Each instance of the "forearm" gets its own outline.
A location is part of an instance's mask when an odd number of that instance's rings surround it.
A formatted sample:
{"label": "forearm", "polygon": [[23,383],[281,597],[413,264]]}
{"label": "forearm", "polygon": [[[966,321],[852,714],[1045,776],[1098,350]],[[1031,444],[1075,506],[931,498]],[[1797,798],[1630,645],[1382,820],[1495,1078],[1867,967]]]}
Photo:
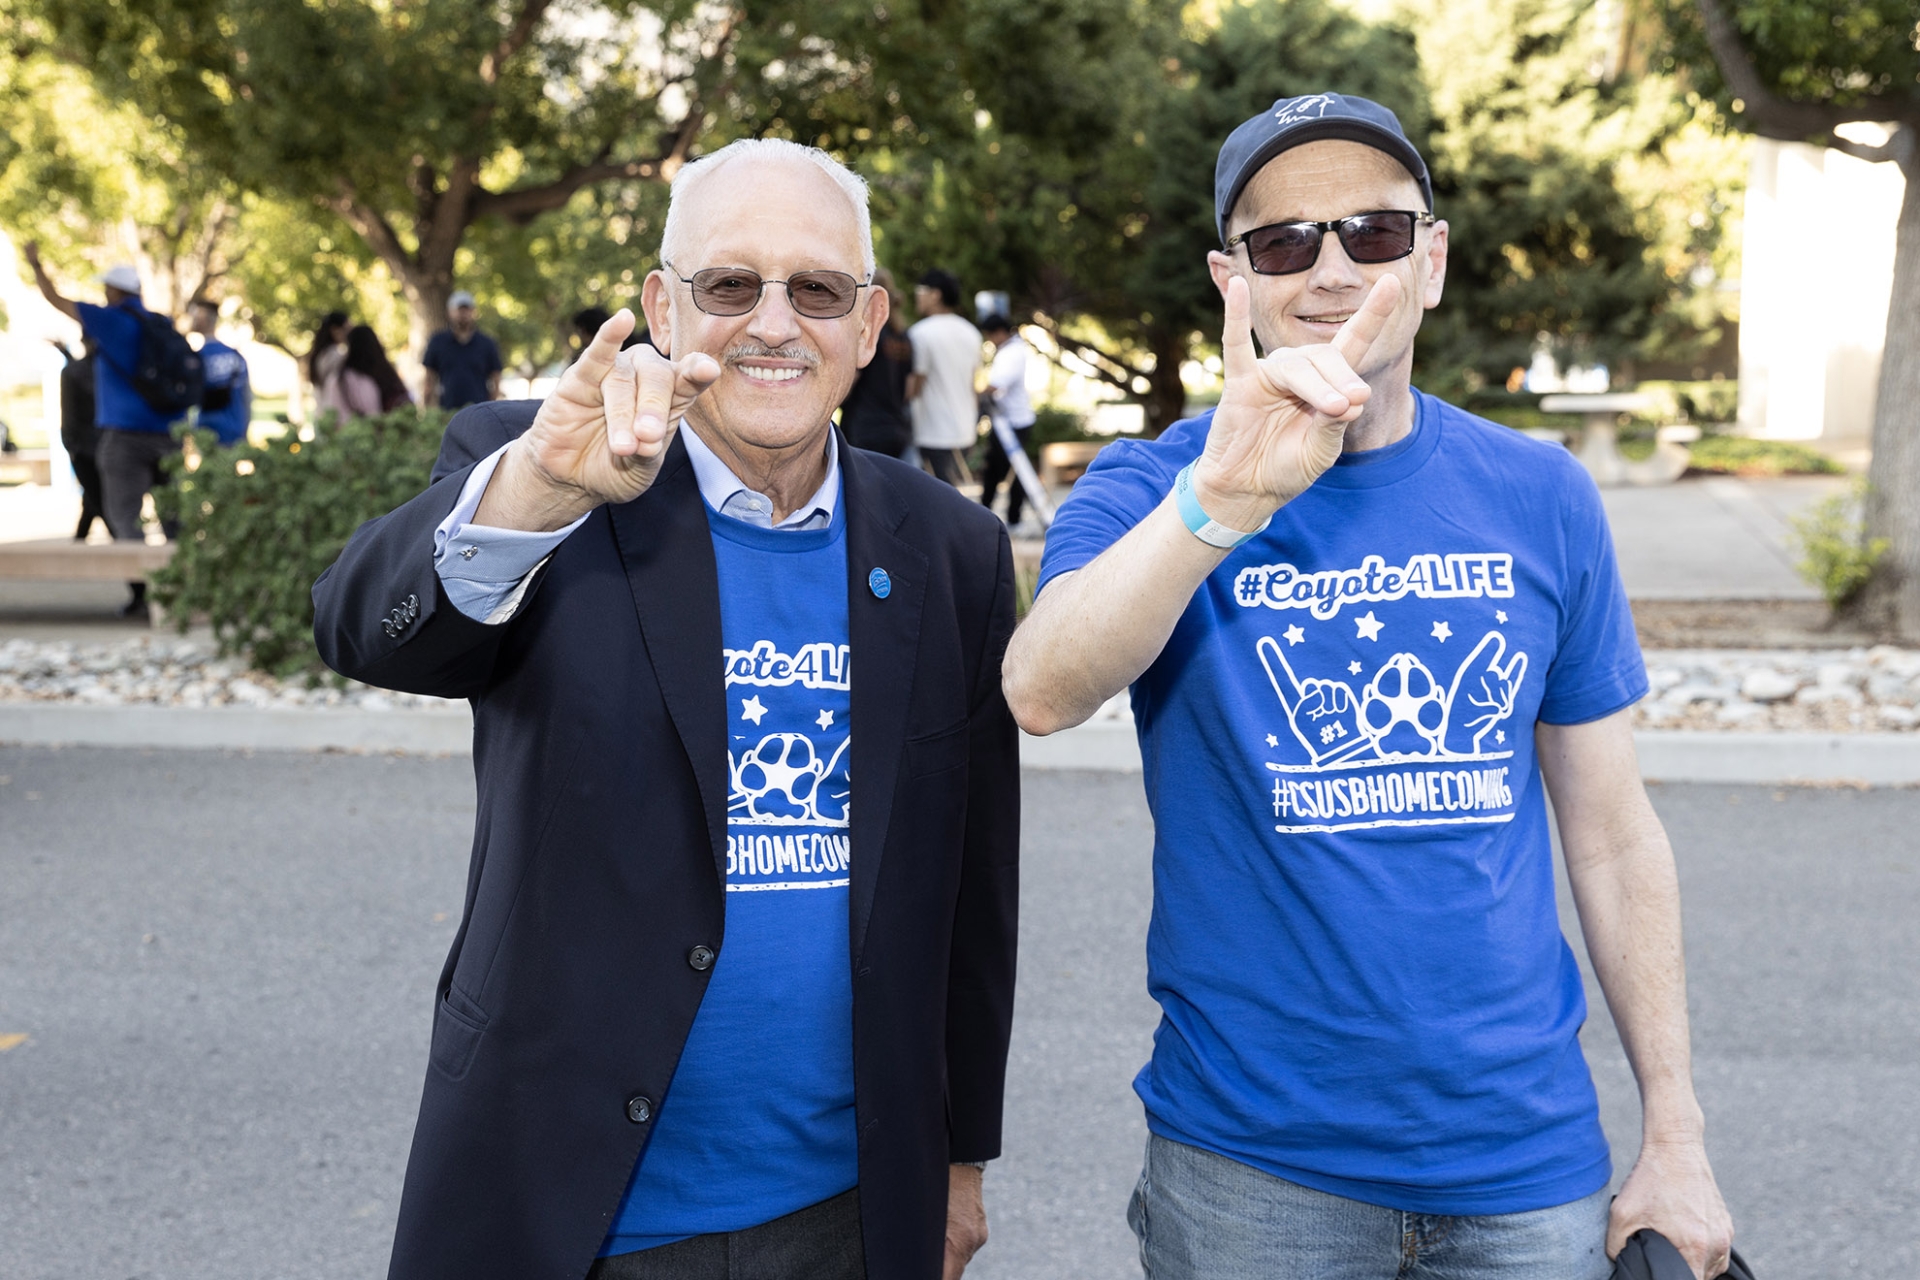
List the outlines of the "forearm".
{"label": "forearm", "polygon": [[[1677,874],[1670,843],[1639,782],[1627,736],[1622,767],[1599,766],[1601,776],[1618,775],[1613,785],[1619,793],[1604,806],[1558,789],[1555,794],[1568,873],[1588,952],[1642,1096],[1644,1137],[1647,1142],[1700,1140],[1704,1121],[1693,1090],[1681,915]],[[1542,743],[1543,765],[1554,751],[1551,732]],[[1559,773],[1576,766],[1563,762]]]}
{"label": "forearm", "polygon": [[553,532],[565,528],[601,504],[597,498],[576,488],[562,485],[541,473],[529,457],[530,447],[522,436],[508,447],[486,488],[473,522],[487,527],[535,532]]}
{"label": "forearm", "polygon": [[37,286],[44,299],[52,306],[76,322],[79,318],[78,306],[72,301],[62,296],[54,285],[41,264],[37,260],[32,264]]}
{"label": "forearm", "polygon": [[1016,632],[1008,649],[1005,671],[1006,696],[1021,727],[1042,736],[1081,723],[1144,672],[1159,655],[1196,590],[1228,553],[1203,543],[1186,528],[1170,496],[1133,529],[1084,568],[1050,582]]}

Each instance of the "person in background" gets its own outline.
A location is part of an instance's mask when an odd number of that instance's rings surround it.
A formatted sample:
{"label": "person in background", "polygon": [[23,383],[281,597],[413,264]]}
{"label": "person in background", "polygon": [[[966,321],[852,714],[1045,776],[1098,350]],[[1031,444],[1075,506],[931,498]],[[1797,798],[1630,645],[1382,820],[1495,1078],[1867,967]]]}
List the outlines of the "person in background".
{"label": "person in background", "polygon": [[351,417],[372,417],[412,403],[412,399],[373,329],[365,324],[352,327],[348,335],[344,359],[337,375],[329,381],[327,392],[321,403],[322,411],[332,411],[343,419]]}
{"label": "person in background", "polygon": [[[584,308],[574,314],[571,319],[574,336],[567,364],[573,363],[590,344],[599,330],[611,317],[611,313],[596,305]],[[652,344],[645,325],[640,325],[622,341],[621,349],[625,350],[640,344]]]}
{"label": "person in background", "polygon": [[906,392],[913,365],[913,345],[901,320],[905,308],[891,273],[884,266],[875,270],[873,284],[885,290],[892,304],[873,356],[861,370],[841,406],[840,427],[850,445],[899,458],[913,442],[913,429],[907,410]]}
{"label": "person in background", "polygon": [[463,289],[451,295],[447,307],[449,327],[432,335],[421,361],[427,373],[421,402],[453,411],[474,403],[499,399],[503,364],[496,341],[478,327],[474,296]]}
{"label": "person in background", "polygon": [[306,368],[317,408],[323,407],[328,384],[336,377],[346,357],[346,338],[351,327],[349,316],[343,311],[335,310],[327,313],[322,319],[315,335],[306,364]]}
{"label": "person in background", "polygon": [[[990,417],[1005,421],[1025,450],[1036,418],[1026,387],[1028,346],[1006,316],[995,314],[982,323],[982,333],[997,348],[988,372],[985,396]],[[982,480],[982,501],[990,510],[1002,479],[1009,479],[1006,521],[1010,527],[1021,524],[1026,494],[1017,476],[1012,474],[1012,464],[995,433],[989,434]]]}
{"label": "person in background", "polygon": [[200,349],[205,379],[199,425],[214,432],[223,446],[244,442],[251,416],[252,399],[248,366],[240,353],[214,336],[220,312],[216,303],[198,298],[190,306],[191,330],[202,338]]}
{"label": "person in background", "polygon": [[95,342],[83,336],[81,354],[77,356],[64,343],[53,342],[66,361],[61,374],[61,440],[82,491],[82,506],[74,540],[85,542],[96,519],[104,523],[100,475],[95,456],[96,439]]}
{"label": "person in background", "polygon": [[[142,504],[150,491],[168,481],[162,464],[180,448],[171,431],[181,416],[153,408],[136,389],[131,376],[142,356],[145,307],[140,298],[141,282],[136,268],[125,264],[113,266],[99,278],[105,297],[105,306],[72,301],[60,294],[43,267],[36,242],[28,241],[23,253],[46,302],[81,324],[83,335],[93,340],[99,358],[95,361],[96,435],[95,457],[101,480],[103,514],[115,540],[143,541]],[[130,582],[131,595],[119,613],[126,618],[148,617],[145,582]]]}
{"label": "person in background", "polygon": [[913,348],[913,369],[905,391],[911,407],[914,443],[935,477],[956,486],[966,473],[962,452],[972,447],[978,436],[979,411],[975,383],[981,361],[982,335],[958,311],[961,295],[959,280],[950,272],[935,268],[923,274],[915,290],[916,309],[922,318],[907,331]]}

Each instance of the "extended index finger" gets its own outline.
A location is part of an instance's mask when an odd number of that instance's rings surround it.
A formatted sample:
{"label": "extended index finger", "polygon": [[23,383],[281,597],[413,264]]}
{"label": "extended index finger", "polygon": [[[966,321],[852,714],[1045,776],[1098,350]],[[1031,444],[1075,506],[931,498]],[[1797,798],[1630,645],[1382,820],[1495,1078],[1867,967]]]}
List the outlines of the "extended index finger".
{"label": "extended index finger", "polygon": [[621,352],[621,345],[634,329],[636,321],[631,310],[623,308],[603,323],[579,358],[564,372],[557,390],[571,399],[591,404],[602,403],[604,399],[601,388]]}
{"label": "extended index finger", "polygon": [[1333,340],[1332,345],[1351,367],[1358,369],[1385,327],[1400,299],[1402,286],[1398,278],[1388,275],[1378,279],[1360,308],[1351,316]]}

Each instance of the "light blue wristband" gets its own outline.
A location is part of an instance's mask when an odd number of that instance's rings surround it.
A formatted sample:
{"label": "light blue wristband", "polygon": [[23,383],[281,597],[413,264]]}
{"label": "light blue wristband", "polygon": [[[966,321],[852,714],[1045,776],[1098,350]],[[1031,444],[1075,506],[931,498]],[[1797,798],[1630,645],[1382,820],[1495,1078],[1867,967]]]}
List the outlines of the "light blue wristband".
{"label": "light blue wristband", "polygon": [[1191,478],[1196,463],[1189,463],[1176,477],[1174,492],[1177,509],[1187,528],[1205,544],[1219,549],[1230,550],[1263,533],[1271,523],[1271,514],[1257,529],[1250,531],[1235,530],[1216,522],[1204,511],[1193,489]]}

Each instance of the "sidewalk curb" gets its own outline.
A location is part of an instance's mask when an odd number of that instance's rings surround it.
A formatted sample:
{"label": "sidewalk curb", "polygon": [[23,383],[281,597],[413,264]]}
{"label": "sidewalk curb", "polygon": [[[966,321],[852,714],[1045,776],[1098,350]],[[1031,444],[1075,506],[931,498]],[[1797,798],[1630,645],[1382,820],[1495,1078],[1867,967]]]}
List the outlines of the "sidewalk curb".
{"label": "sidewalk curb", "polygon": [[[1861,783],[1871,785],[1920,785],[1920,733],[1727,732],[1688,730],[1642,730],[1634,735],[1643,777],[1651,781],[1765,784],[1790,783]],[[1044,739],[1022,735],[1022,761],[1031,768],[1139,771],[1142,767],[1132,725],[1125,722],[1092,723]]]}
{"label": "sidewalk curb", "polygon": [[354,708],[274,708],[232,707],[186,708],[145,705],[100,706],[53,703],[0,703],[0,743],[15,744],[200,749],[335,750],[432,754],[469,754],[472,749],[471,712],[465,707],[377,711]]}
{"label": "sidewalk curb", "polygon": [[[378,711],[344,708],[197,708],[77,705],[54,703],[0,703],[0,744],[202,749],[325,750],[465,755],[471,753],[471,718],[465,707]],[[1776,732],[1758,733],[1667,730],[1635,733],[1643,777],[1657,781],[1768,784],[1794,782],[1920,785],[1920,734]],[[1043,738],[1021,734],[1022,763],[1028,768],[1139,772],[1142,766],[1132,723],[1125,721],[1102,721]]]}

